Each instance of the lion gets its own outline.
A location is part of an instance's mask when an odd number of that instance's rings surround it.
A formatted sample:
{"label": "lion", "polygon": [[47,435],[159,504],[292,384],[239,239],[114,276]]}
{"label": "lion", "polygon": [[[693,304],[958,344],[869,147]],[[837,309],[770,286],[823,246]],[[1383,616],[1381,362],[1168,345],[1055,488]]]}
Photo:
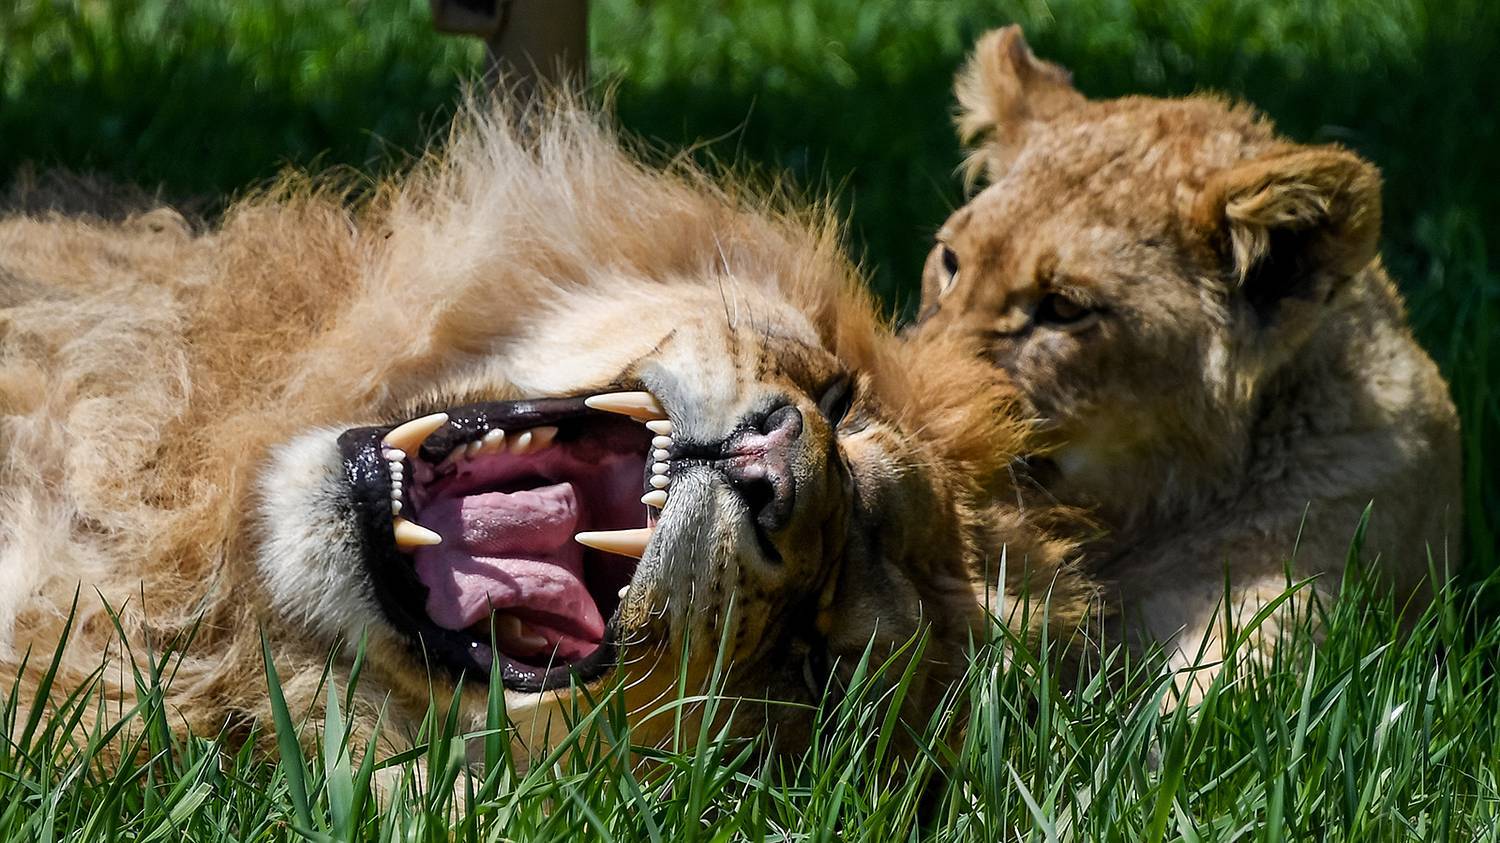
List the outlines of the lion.
{"label": "lion", "polygon": [[[1228,574],[1230,621],[1243,632],[1262,608],[1270,617],[1254,632],[1264,652],[1312,601],[1334,598],[1363,512],[1374,502],[1361,552],[1404,602],[1418,602],[1431,557],[1439,580],[1458,564],[1457,549],[1449,546],[1460,515],[1459,425],[1445,380],[1408,328],[1403,301],[1379,260],[1380,178],[1375,167],[1343,147],[1289,142],[1255,109],[1213,96],[1088,100],[1074,88],[1067,70],[1034,57],[1017,26],[984,35],[956,82],[959,133],[972,147],[967,172],[988,183],[942,225],[923,271],[917,342],[960,339],[1011,380],[1047,446],[1031,463],[1033,480],[1050,500],[1090,510],[1105,534],[1091,545],[1091,568],[1105,577],[1128,639],[1166,645],[1172,668],[1214,664],[1225,655],[1218,620]],[[1292,582],[1313,581],[1273,608]],[[1207,669],[1191,687],[1200,690],[1214,672]]]}
{"label": "lion", "polygon": [[[770,702],[736,706],[735,733],[774,735],[778,749],[805,744],[812,708],[844,687],[863,656],[913,676],[905,705],[925,717],[965,669],[968,646],[984,639],[999,596],[1049,594],[1048,624],[1082,624],[1094,590],[1065,541],[999,501],[1024,437],[1002,379],[954,346],[902,347],[842,251],[838,224],[827,211],[677,165],[642,164],[591,109],[564,95],[524,115],[491,106],[468,108],[444,147],[404,173],[366,186],[299,176],[232,204],[216,225],[194,224],[165,206],[117,218],[31,213],[0,217],[0,521],[0,674],[33,692],[65,633],[54,693],[98,683],[98,692],[130,699],[128,658],[176,648],[167,705],[186,730],[238,734],[272,721],[261,659],[263,634],[291,709],[316,718],[324,665],[362,659],[360,718],[385,705],[386,736],[413,734],[431,700],[456,701],[464,729],[484,728],[490,676],[499,675],[518,759],[557,745],[574,714],[611,687],[623,692],[637,744],[664,739],[669,725],[647,715],[659,699],[705,687],[723,657],[717,692]],[[1029,641],[1042,633],[1039,611],[1016,628]]]}

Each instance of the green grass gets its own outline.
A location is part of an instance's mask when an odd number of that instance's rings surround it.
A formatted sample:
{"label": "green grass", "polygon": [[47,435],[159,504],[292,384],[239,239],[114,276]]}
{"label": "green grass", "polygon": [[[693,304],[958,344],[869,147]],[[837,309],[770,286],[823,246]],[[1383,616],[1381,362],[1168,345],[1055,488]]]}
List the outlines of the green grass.
{"label": "green grass", "polygon": [[[17,728],[13,693],[0,714],[14,741],[0,748],[0,839],[383,840],[599,839],[604,840],[1121,840],[1500,840],[1500,699],[1494,673],[1500,624],[1478,613],[1473,589],[1451,589],[1402,637],[1389,609],[1353,583],[1351,595],[1324,617],[1329,634],[1321,647],[1295,636],[1271,666],[1247,666],[1240,682],[1215,681],[1201,706],[1163,715],[1160,703],[1172,693],[1152,663],[1120,664],[1128,679],[1116,690],[1095,680],[1066,695],[1045,662],[1020,654],[1007,662],[985,647],[952,697],[971,717],[961,730],[950,705],[936,707],[928,721],[891,726],[881,704],[904,687],[903,680],[867,670],[842,700],[814,712],[816,749],[800,757],[767,760],[758,741],[732,741],[713,732],[678,734],[666,748],[633,747],[617,694],[576,720],[562,747],[521,771],[499,737],[507,726],[497,715],[477,733],[459,733],[454,713],[434,706],[418,731],[416,750],[379,760],[349,736],[350,678],[327,673],[323,729],[297,724],[282,704],[276,708],[280,755],[269,759],[227,741],[174,735],[161,691],[173,672],[170,652],[137,665],[137,696],[90,731],[73,726],[98,702],[85,690],[59,705],[50,717]],[[664,705],[653,716],[672,719],[677,704],[716,705],[731,716],[734,702],[711,694]],[[911,762],[900,761],[890,739],[906,734],[925,750]],[[121,739],[132,762],[119,764],[98,755],[109,738]],[[273,700],[280,699],[274,669],[267,670]],[[693,738],[698,751],[678,750]]]}
{"label": "green grass", "polygon": [[[1500,823],[1500,695],[1495,691],[1497,538],[1488,514],[1500,508],[1500,403],[1488,382],[1499,371],[1500,255],[1500,4],[1485,0],[1296,3],[1261,0],[859,0],[803,0],[795,3],[596,0],[593,30],[597,74],[613,86],[622,124],[669,147],[705,142],[703,154],[786,170],[814,190],[836,190],[873,281],[896,312],[909,311],[929,235],[962,197],[952,171],[960,158],[948,124],[951,74],[973,38],[988,26],[1020,20],[1038,53],[1066,64],[1089,95],[1219,90],[1255,101],[1296,139],[1345,142],[1380,165],[1386,176],[1385,258],[1405,287],[1418,333],[1448,374],[1465,423],[1467,573],[1404,639],[1385,610],[1356,601],[1336,609],[1323,647],[1300,646],[1264,677],[1224,689],[1192,717],[1159,717],[1148,670],[1128,689],[1063,695],[1040,667],[979,659],[967,688],[974,724],[951,758],[938,748],[901,779],[867,745],[882,731],[859,695],[824,715],[823,744],[796,769],[765,769],[733,743],[663,756],[649,775],[626,764],[620,724],[605,713],[579,731],[577,753],[523,775],[501,762],[469,781],[444,711],[432,715],[425,764],[458,780],[470,810],[458,821],[445,778],[408,783],[385,808],[366,798],[361,755],[334,739],[306,757],[269,762],[209,737],[174,738],[154,688],[171,664],[143,665],[138,705],[118,719],[143,749],[132,763],[115,766],[93,756],[102,735],[73,733],[66,707],[0,750],[0,838],[295,839],[298,828],[316,837],[473,839],[578,837],[658,840],[749,838],[1180,839],[1495,839]],[[478,44],[431,34],[421,0],[214,2],[210,0],[18,1],[0,5],[0,185],[53,165],[91,170],[214,210],[211,198],[261,183],[286,164],[389,169],[442,128],[460,83],[481,67]],[[397,758],[381,778],[415,774],[415,760]]]}

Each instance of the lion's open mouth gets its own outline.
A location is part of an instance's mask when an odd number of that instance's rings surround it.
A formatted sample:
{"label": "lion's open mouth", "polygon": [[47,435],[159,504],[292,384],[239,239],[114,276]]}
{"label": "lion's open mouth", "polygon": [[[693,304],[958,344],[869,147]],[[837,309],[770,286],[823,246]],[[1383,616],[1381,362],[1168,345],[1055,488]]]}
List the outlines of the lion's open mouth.
{"label": "lion's open mouth", "polygon": [[660,415],[659,407],[623,415],[598,409],[600,399],[566,398],[462,405],[390,427],[354,428],[339,438],[365,554],[377,598],[392,622],[446,668],[475,677],[488,677],[492,658],[498,655],[506,687],[518,690],[540,690],[603,675],[613,664],[611,620],[632,577],[654,521],[653,510],[664,503],[664,447],[670,424],[658,418],[649,429],[640,422]]}

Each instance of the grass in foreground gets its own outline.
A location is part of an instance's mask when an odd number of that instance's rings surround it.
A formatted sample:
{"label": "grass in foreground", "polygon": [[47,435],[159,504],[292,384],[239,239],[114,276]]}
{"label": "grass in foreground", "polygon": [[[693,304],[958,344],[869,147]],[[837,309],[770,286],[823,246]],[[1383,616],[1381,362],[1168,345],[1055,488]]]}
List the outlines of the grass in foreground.
{"label": "grass in foreground", "polygon": [[[1351,585],[1351,594],[1327,615],[1328,639],[1315,649],[1303,634],[1273,663],[1236,682],[1215,682],[1203,704],[1164,715],[1160,703],[1173,692],[1151,664],[1119,665],[1128,678],[1119,689],[1095,680],[1065,694],[1046,663],[1023,655],[1002,660],[996,647],[983,647],[953,700],[971,714],[966,728],[943,706],[927,722],[895,724],[884,716],[881,701],[902,692],[898,676],[856,681],[843,701],[816,711],[817,749],[781,764],[758,760],[757,745],[697,733],[698,752],[635,747],[615,697],[578,719],[566,746],[522,772],[510,757],[498,708],[487,730],[460,735],[451,711],[430,710],[412,751],[377,760],[348,738],[348,675],[329,674],[324,730],[297,729],[283,708],[277,716],[278,759],[213,738],[175,736],[159,690],[171,675],[171,653],[140,664],[135,702],[86,735],[72,725],[99,701],[84,692],[60,702],[51,716],[20,724],[13,693],[0,713],[15,740],[0,748],[0,836],[5,839],[382,840],[401,839],[846,840],[1500,840],[1500,695],[1494,682],[1500,619],[1479,615],[1475,589],[1445,591],[1405,637],[1398,633],[1392,612]],[[652,716],[672,718],[679,705],[711,705],[730,712],[737,701],[710,696],[667,701]],[[129,762],[112,762],[99,751],[110,737],[124,740]],[[892,738],[911,737],[921,750],[910,763],[897,759]],[[267,692],[279,694],[272,667]]]}

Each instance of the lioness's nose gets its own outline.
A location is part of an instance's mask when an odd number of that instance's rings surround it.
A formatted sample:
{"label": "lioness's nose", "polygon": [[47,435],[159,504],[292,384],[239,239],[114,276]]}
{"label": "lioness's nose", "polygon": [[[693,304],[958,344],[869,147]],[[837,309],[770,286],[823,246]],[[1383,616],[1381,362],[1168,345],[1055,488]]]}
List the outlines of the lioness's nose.
{"label": "lioness's nose", "polygon": [[795,501],[796,483],[792,464],[804,427],[802,414],[796,407],[788,404],[776,408],[744,429],[732,435],[724,442],[722,470],[750,509],[752,516],[761,527],[768,531],[777,531],[785,527],[790,518]]}

